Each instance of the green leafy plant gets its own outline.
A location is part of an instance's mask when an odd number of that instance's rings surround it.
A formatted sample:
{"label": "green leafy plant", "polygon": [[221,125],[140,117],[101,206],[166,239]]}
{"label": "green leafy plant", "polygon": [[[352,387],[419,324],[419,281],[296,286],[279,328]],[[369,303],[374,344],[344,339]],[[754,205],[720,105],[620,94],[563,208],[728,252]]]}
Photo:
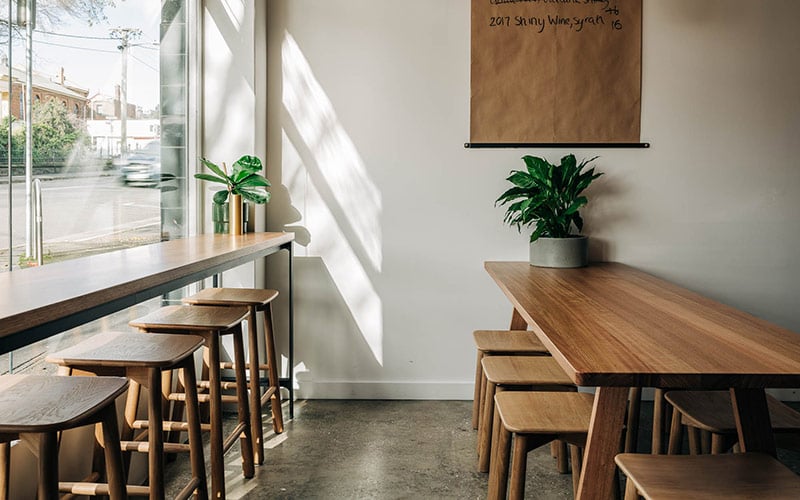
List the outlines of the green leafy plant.
{"label": "green leafy plant", "polygon": [[204,158],[201,159],[202,164],[214,174],[202,173],[195,174],[196,178],[226,185],[226,190],[215,193],[212,200],[216,204],[222,204],[226,202],[229,195],[241,195],[243,199],[258,204],[268,203],[271,194],[266,191],[266,187],[271,187],[270,182],[260,174],[262,167],[262,161],[256,156],[245,155],[238,159],[232,166],[232,171],[229,175],[224,161],[221,167]]}
{"label": "green leafy plant", "polygon": [[527,170],[512,170],[507,180],[515,186],[506,191],[496,200],[495,205],[508,205],[503,221],[521,231],[522,227],[536,224],[529,241],[534,242],[540,237],[563,238],[570,237],[573,224],[579,233],[584,226],[579,211],[589,200],[580,194],[597,178],[604,174],[595,172],[594,168],[583,171],[586,166],[598,157],[578,162],[573,154],[562,157],[560,165],[555,165],[542,158],[531,156],[523,156]]}

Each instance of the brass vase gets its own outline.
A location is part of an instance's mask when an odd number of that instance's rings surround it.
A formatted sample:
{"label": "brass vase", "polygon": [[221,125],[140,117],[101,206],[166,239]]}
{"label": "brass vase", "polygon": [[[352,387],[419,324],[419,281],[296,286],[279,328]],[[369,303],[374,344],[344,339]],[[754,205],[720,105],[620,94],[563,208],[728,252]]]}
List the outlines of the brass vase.
{"label": "brass vase", "polygon": [[229,197],[229,234],[234,235],[239,235],[243,234],[243,204],[241,195],[235,195],[231,194]]}

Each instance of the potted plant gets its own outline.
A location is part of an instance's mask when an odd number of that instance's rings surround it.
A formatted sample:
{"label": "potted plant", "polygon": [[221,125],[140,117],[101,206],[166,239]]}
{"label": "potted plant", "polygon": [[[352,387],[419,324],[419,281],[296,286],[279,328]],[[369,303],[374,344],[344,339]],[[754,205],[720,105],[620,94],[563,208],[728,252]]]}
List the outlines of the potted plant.
{"label": "potted plant", "polygon": [[573,154],[562,157],[560,165],[553,165],[545,159],[533,156],[523,156],[527,170],[512,170],[507,180],[514,185],[496,200],[495,205],[508,205],[503,221],[521,231],[522,226],[536,225],[530,237],[530,265],[545,267],[581,267],[588,263],[588,238],[572,232],[573,226],[579,234],[584,225],[579,210],[587,204],[587,198],[580,194],[603,173],[595,173],[595,168],[583,169],[598,157],[578,162]]}
{"label": "potted plant", "polygon": [[196,173],[195,177],[202,180],[224,184],[227,189],[216,192],[213,197],[213,204],[222,205],[227,202],[229,207],[229,233],[234,234],[242,234],[243,222],[242,199],[258,204],[268,203],[271,194],[265,188],[271,186],[270,182],[260,173],[263,167],[260,159],[256,156],[244,155],[233,164],[230,175],[224,161],[221,167],[203,157],[200,162],[213,173]]}

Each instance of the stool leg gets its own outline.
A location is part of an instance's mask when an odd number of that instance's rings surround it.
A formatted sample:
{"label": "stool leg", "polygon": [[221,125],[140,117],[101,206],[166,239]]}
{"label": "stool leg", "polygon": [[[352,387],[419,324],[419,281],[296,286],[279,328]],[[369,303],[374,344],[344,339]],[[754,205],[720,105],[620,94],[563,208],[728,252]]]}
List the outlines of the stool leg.
{"label": "stool leg", "polygon": [[276,434],[282,433],[284,429],[283,417],[282,412],[281,390],[277,360],[277,351],[275,347],[274,336],[274,331],[272,317],[272,304],[269,302],[264,310],[264,320],[265,342],[268,370],[269,383],[270,387],[275,389],[270,397],[273,421],[273,429]]}
{"label": "stool leg", "polygon": [[263,430],[262,414],[260,401],[261,377],[258,348],[257,325],[256,307],[251,305],[249,308],[249,314],[247,319],[248,329],[249,364],[250,404],[250,412],[251,434],[253,442],[254,457],[256,465],[263,465],[264,461]]}
{"label": "stool leg", "polygon": [[578,446],[570,444],[569,446],[570,450],[572,466],[573,493],[576,497],[579,484],[580,475],[582,468],[583,450]]}
{"label": "stool leg", "polygon": [[205,339],[207,348],[209,389],[210,397],[210,449],[212,498],[219,499],[225,499],[225,484],[223,450],[222,411],[220,382],[220,340],[217,332],[209,332]]}
{"label": "stool leg", "polygon": [[683,427],[681,423],[681,413],[677,408],[673,408],[672,417],[667,453],[670,455],[675,455],[680,454],[682,447],[683,431]]}
{"label": "stool leg", "polygon": [[[501,500],[506,498],[510,449],[511,445],[511,434],[503,425],[499,425],[499,429],[494,433],[491,448],[492,457],[491,460],[491,468],[489,477],[488,496],[489,500]],[[499,415],[495,415],[496,419],[500,420]]]}
{"label": "stool leg", "polygon": [[697,455],[701,454],[700,435],[700,431],[695,427],[687,426],[687,431],[689,446],[689,450],[691,455]]}
{"label": "stool leg", "polygon": [[0,445],[0,500],[10,500],[9,492],[10,482],[10,443],[6,442],[2,442]]}
{"label": "stool leg", "polygon": [[479,460],[478,469],[481,472],[489,472],[490,452],[494,411],[494,398],[497,388],[495,384],[489,381],[486,389],[483,415],[479,423],[478,440],[478,456]]}
{"label": "stool leg", "polygon": [[163,498],[165,494],[164,467],[164,447],[163,414],[162,374],[160,369],[150,368],[147,370],[148,386],[148,436],[149,450],[148,454],[149,474],[149,486],[151,498]]}
{"label": "stool leg", "polygon": [[[136,419],[140,398],[141,386],[136,380],[130,379],[126,400],[123,426],[120,432],[122,441],[132,441],[134,432],[133,424]],[[123,455],[123,463],[126,474],[128,474],[131,460],[131,452],[125,452]]]}
{"label": "stool leg", "polygon": [[39,437],[38,484],[37,498],[40,500],[56,500],[59,498],[58,489],[58,444],[57,432],[39,433]]}
{"label": "stool leg", "polygon": [[626,482],[626,486],[624,500],[639,500],[639,496],[636,488],[632,480],[629,477]]}
{"label": "stool leg", "polygon": [[716,455],[726,453],[731,444],[724,434],[712,433],[711,436],[711,453]]}
{"label": "stool leg", "polygon": [[[175,401],[171,401],[172,405],[171,411],[169,408],[169,396],[173,391],[172,374],[172,370],[165,370],[162,379],[165,405],[163,415],[170,415],[169,421],[183,421],[184,406],[184,402],[179,400]],[[180,431],[170,431],[167,436],[167,442],[176,443],[180,443]],[[179,375],[175,384],[174,392],[179,393],[187,392]],[[177,455],[169,454],[166,459],[171,462],[177,458]]]}
{"label": "stool leg", "polygon": [[627,420],[624,449],[626,453],[635,453],[637,449],[640,418],[641,397],[642,387],[631,387],[629,394],[629,400]]}
{"label": "stool leg", "polygon": [[197,386],[194,363],[193,357],[189,357],[184,365],[182,370],[185,386],[186,401],[185,403],[188,427],[188,435],[190,450],[190,457],[192,473],[193,477],[197,478],[199,483],[196,492],[196,497],[200,500],[207,500],[208,496],[207,481],[205,470],[205,465],[203,455],[203,448],[201,430],[201,421],[199,411],[199,405],[197,393]]}
{"label": "stool leg", "polygon": [[524,496],[525,475],[527,466],[528,440],[526,435],[520,434],[514,434],[513,441],[510,471],[510,475],[508,496],[509,500],[522,500]]}
{"label": "stool leg", "polygon": [[255,472],[254,466],[250,414],[245,369],[245,365],[243,339],[241,325],[237,325],[234,337],[234,360],[237,391],[238,407],[238,422],[245,425],[240,437],[240,446],[242,457],[243,474],[245,478],[250,478],[254,476]]}
{"label": "stool leg", "polygon": [[711,454],[711,432],[704,430],[700,430],[701,442],[701,449],[703,454]]}
{"label": "stool leg", "polygon": [[479,414],[481,403],[482,367],[481,363],[484,353],[478,349],[477,354],[476,369],[474,387],[474,391],[472,415],[472,425],[473,429],[478,429]]}
{"label": "stool leg", "polygon": [[112,402],[102,413],[102,426],[106,473],[109,489],[109,493],[111,500],[126,499],[126,482],[120,446],[120,436],[117,424],[116,406]]}
{"label": "stool leg", "polygon": [[483,417],[485,404],[485,396],[487,388],[487,378],[484,373],[481,365],[481,369],[480,392],[479,401],[478,420],[476,429],[480,429],[480,421]]}
{"label": "stool leg", "polygon": [[663,433],[664,411],[665,401],[664,396],[665,390],[657,388],[654,392],[653,428],[652,439],[652,454],[663,454]]}
{"label": "stool leg", "polygon": [[561,474],[565,474],[569,472],[568,450],[567,443],[561,440],[557,440],[553,442],[555,442],[557,447],[557,471]]}

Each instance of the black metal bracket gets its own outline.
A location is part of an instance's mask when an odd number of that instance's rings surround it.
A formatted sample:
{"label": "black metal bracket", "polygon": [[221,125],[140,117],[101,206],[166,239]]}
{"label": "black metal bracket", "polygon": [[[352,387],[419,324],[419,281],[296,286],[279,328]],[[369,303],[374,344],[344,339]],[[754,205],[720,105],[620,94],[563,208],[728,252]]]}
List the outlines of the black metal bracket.
{"label": "black metal bracket", "polygon": [[650,148],[650,143],[646,142],[634,143],[614,143],[610,142],[606,143],[472,143],[468,142],[463,144],[465,149],[491,149],[514,148],[593,148],[597,149],[602,148],[607,149],[620,148],[618,149]]}

